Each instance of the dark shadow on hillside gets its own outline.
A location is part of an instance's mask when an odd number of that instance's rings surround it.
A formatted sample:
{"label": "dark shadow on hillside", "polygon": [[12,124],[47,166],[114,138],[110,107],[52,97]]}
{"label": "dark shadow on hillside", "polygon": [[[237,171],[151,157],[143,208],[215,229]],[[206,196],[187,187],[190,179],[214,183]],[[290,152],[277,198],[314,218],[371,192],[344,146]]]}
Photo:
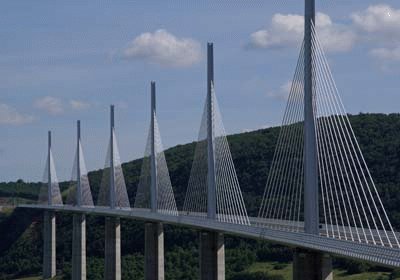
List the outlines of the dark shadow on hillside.
{"label": "dark shadow on hillside", "polygon": [[0,224],[0,256],[11,247],[20,237],[33,222],[40,220],[40,215],[41,211],[29,209],[16,208],[9,217],[5,218]]}

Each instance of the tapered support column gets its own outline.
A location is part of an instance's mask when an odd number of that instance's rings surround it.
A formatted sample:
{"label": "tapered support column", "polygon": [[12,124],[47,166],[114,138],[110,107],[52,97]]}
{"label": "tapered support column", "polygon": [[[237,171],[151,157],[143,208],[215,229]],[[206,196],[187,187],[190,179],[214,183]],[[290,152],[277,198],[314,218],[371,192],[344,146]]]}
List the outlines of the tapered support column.
{"label": "tapered support column", "polygon": [[[217,219],[216,181],[214,141],[215,134],[213,94],[214,80],[214,59],[213,44],[208,42],[207,47],[207,218],[213,220]],[[215,232],[200,232],[200,280],[220,280],[225,279],[225,266],[224,243],[223,234]]]}
{"label": "tapered support column", "polygon": [[[73,214],[73,229],[72,252],[72,279],[75,280],[86,280],[86,219],[84,214]],[[78,119],[77,124],[77,151],[76,155],[77,175],[76,205],[79,207],[83,206],[82,205],[82,198],[81,177],[80,140],[81,131],[80,130],[80,122]]]}
{"label": "tapered support column", "polygon": [[319,196],[318,191],[318,176],[317,153],[317,149],[315,125],[315,110],[314,106],[315,94],[313,62],[312,35],[312,30],[315,20],[315,0],[305,0],[305,26],[304,49],[304,216],[305,232],[312,234],[319,234],[319,209],[318,200]]}
{"label": "tapered support column", "polygon": [[164,238],[163,225],[160,223],[146,223],[145,226],[145,280],[164,280]]}
{"label": "tapered support column", "polygon": [[112,217],[106,217],[105,224],[105,272],[104,276],[106,280],[121,280],[121,259],[120,236],[120,219]]}
{"label": "tapered support column", "polygon": [[73,214],[73,229],[72,252],[72,280],[86,280],[86,219],[84,214]]}
{"label": "tapered support column", "polygon": [[[105,272],[104,276],[106,280],[121,280],[121,258],[120,223],[120,219],[115,217],[106,217],[105,222]],[[110,111],[110,174],[109,205],[111,209],[115,209],[117,205],[116,203],[116,199],[114,159],[114,106],[111,104]]]}
{"label": "tapered support column", "polygon": [[333,280],[332,263],[331,257],[327,254],[320,252],[316,251],[312,251],[297,249],[294,256],[293,269],[293,280]]}
{"label": "tapered support column", "polygon": [[114,155],[115,155],[114,150],[114,120],[114,105],[111,105],[110,108],[110,175],[109,200],[110,208],[114,209],[116,206],[116,201],[115,176],[115,165],[114,167],[115,162]]}
{"label": "tapered support column", "polygon": [[43,235],[44,239],[43,258],[43,279],[50,279],[56,276],[56,220],[54,212],[48,211],[44,211],[44,218],[43,223],[44,221]]}
{"label": "tapered support column", "polygon": [[200,280],[225,280],[225,262],[224,241],[224,237],[222,233],[214,232],[200,232]]}
{"label": "tapered support column", "polygon": [[[304,228],[305,232],[310,234],[319,235],[319,192],[318,185],[317,140],[315,128],[315,124],[316,118],[315,114],[316,110],[315,105],[315,81],[313,65],[314,53],[312,45],[313,29],[315,25],[315,0],[305,0],[304,49]],[[298,249],[294,255],[293,274],[293,279],[298,280],[328,280],[333,279],[332,264],[330,256],[317,251],[307,251]]]}
{"label": "tapered support column", "polygon": [[157,201],[158,193],[157,195],[158,189],[157,165],[157,156],[155,134],[155,127],[156,105],[156,87],[155,82],[151,82],[151,175],[150,198],[150,207],[152,212],[157,212],[158,208]]}
{"label": "tapered support column", "polygon": [[207,187],[207,218],[215,220],[216,218],[216,188],[215,165],[214,140],[214,109],[213,104],[212,89],[214,85],[213,50],[213,44],[208,42],[207,49],[207,156],[208,161],[207,165],[208,169],[207,178],[208,182]]}

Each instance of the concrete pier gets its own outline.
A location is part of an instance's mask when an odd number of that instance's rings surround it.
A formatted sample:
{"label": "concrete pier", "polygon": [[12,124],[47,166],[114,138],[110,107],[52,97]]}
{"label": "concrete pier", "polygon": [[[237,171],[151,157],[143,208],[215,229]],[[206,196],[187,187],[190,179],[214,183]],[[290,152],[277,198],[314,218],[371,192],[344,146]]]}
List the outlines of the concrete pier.
{"label": "concrete pier", "polygon": [[73,214],[73,229],[72,252],[72,280],[86,280],[86,219],[84,214]]}
{"label": "concrete pier", "polygon": [[332,261],[331,257],[327,254],[320,252],[307,250],[297,249],[294,255],[293,270],[293,280],[333,280]]}
{"label": "concrete pier", "polygon": [[121,280],[121,255],[120,232],[120,219],[112,217],[106,217],[105,222],[105,268],[104,279],[109,280]]}
{"label": "concrete pier", "polygon": [[224,241],[224,237],[222,233],[214,232],[200,232],[200,248],[199,252],[200,264],[200,280],[225,280],[225,262]]}
{"label": "concrete pier", "polygon": [[43,251],[43,279],[50,279],[56,276],[56,222],[55,213],[51,211],[44,211],[44,218],[43,223],[44,221],[43,235],[44,239],[43,240],[44,244]]}
{"label": "concrete pier", "polygon": [[164,280],[164,238],[163,225],[160,223],[146,223],[145,226],[145,280]]}

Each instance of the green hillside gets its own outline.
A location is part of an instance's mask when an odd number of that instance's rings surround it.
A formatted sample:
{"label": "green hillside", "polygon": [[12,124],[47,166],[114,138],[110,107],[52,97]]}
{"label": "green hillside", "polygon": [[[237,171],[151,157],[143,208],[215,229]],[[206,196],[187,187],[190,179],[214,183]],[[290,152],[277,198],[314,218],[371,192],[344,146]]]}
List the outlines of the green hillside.
{"label": "green hillside", "polygon": [[[365,157],[394,227],[400,230],[400,114],[362,114],[349,117]],[[41,212],[20,209],[6,212],[4,208],[0,218],[0,280],[40,274],[42,250],[41,237]],[[233,159],[246,204],[250,215],[256,215],[260,204],[280,128],[269,128],[252,132],[233,135],[228,137]],[[291,249],[256,241],[232,238],[227,238],[226,243],[227,279],[287,279],[284,273],[271,273],[258,268],[264,264],[274,270],[275,265],[271,265],[272,261],[290,262],[292,254]],[[196,279],[197,271],[197,232],[184,228],[166,226],[165,240],[166,244],[166,279]],[[132,221],[123,221],[122,228],[123,279],[143,279],[143,224]],[[195,147],[195,143],[173,147],[165,152],[178,207],[182,207],[188,180]],[[102,279],[104,244],[104,219],[99,217],[89,217],[87,230],[88,250],[88,279]],[[57,221],[57,267],[62,270],[65,279],[69,279],[70,268],[72,219],[69,215],[59,214]],[[40,184],[19,182],[0,183],[0,199],[5,203],[34,200],[37,195]],[[341,279],[346,279],[344,269],[352,273],[370,271],[372,279],[389,279],[391,272],[381,273],[382,269],[370,267],[364,264],[337,259],[335,264],[344,275]],[[141,159],[123,165],[126,182],[131,203],[133,203],[140,173]],[[100,170],[89,174],[95,202],[102,174]],[[63,183],[61,187],[64,191],[69,184]],[[378,270],[376,278],[370,270]]]}

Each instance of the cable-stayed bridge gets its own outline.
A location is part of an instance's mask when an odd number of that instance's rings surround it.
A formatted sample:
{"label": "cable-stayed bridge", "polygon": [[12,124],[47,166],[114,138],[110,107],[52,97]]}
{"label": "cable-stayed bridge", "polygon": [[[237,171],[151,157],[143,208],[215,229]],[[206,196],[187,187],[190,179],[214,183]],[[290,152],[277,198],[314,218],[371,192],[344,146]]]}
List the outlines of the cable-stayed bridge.
{"label": "cable-stayed bridge", "polygon": [[151,120],[137,193],[134,201],[129,201],[118,149],[116,133],[114,126],[114,106],[111,107],[109,144],[103,176],[97,202],[93,200],[85,163],[80,134],[80,121],[77,130],[77,147],[70,188],[64,205],[57,180],[55,164],[52,154],[50,132],[48,156],[43,183],[37,205],[19,205],[19,207],[44,209],[44,248],[43,277],[48,278],[55,276],[55,212],[68,212],[74,215],[73,226],[72,279],[86,279],[86,215],[100,215],[106,217],[105,248],[105,279],[121,279],[120,218],[146,220],[145,243],[145,279],[164,279],[164,269],[163,224],[175,224],[200,229],[200,279],[224,279],[224,234],[230,234],[275,242],[297,248],[294,258],[294,279],[332,279],[331,255],[366,261],[389,267],[400,267],[400,233],[395,231],[380,197],[344,108],[315,27],[315,0],[306,0],[305,19],[305,34],[297,63],[281,129],[257,218],[248,216],[230,151],[217,101],[213,64],[213,45],[208,43],[207,94],[185,200],[182,206],[176,204],[159,131],[156,112],[156,84],[151,82]]}

